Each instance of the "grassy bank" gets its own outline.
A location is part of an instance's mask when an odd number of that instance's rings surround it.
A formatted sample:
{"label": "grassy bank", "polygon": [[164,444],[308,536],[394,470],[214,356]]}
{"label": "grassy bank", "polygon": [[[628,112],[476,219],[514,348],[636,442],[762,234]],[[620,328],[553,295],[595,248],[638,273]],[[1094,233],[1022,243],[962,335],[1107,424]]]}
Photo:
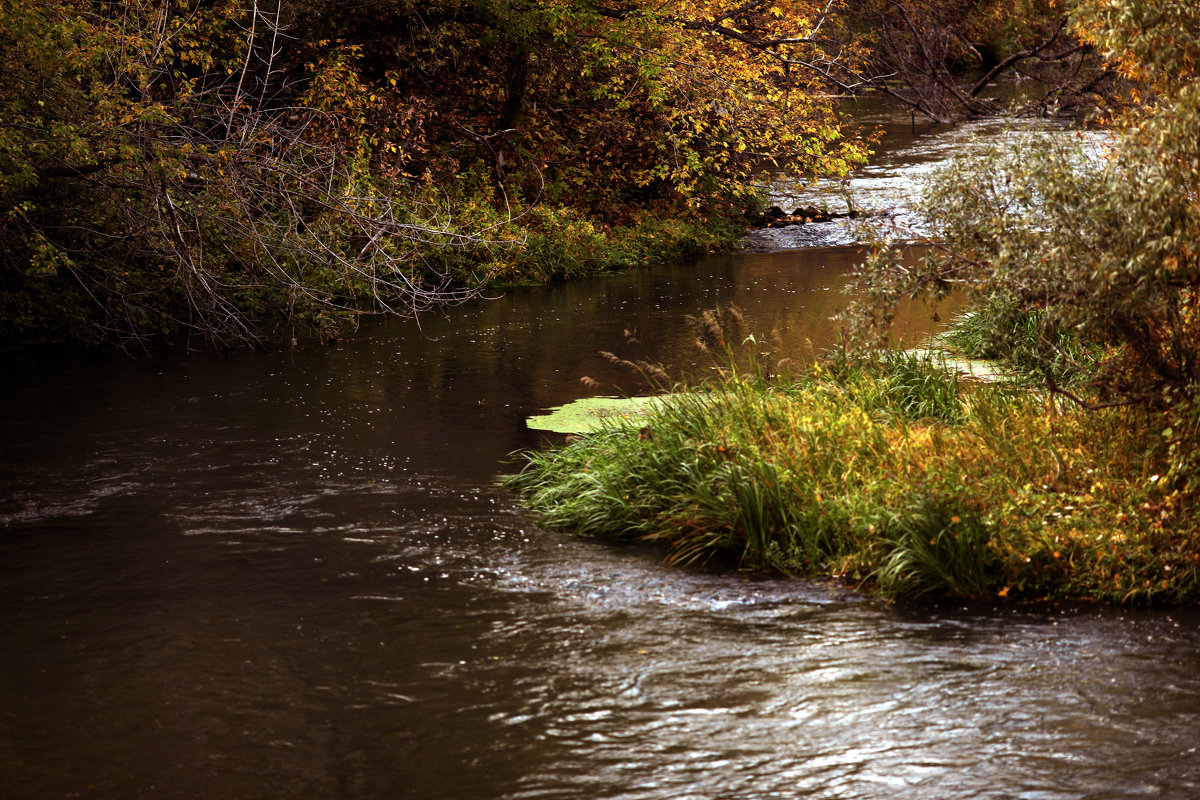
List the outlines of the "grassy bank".
{"label": "grassy bank", "polygon": [[[498,288],[578,278],[733,249],[747,230],[740,209],[706,215],[687,208],[627,209],[613,223],[563,206],[499,209],[487,191],[472,195],[468,186],[453,205],[462,230],[485,230],[488,235],[430,235],[396,258],[396,272],[385,279],[370,270],[346,268],[346,263],[333,257],[295,262],[296,282],[282,282],[237,274],[234,268],[223,273],[209,311],[221,310],[221,324],[188,309],[195,295],[189,282],[176,280],[178,271],[161,264],[151,271],[119,259],[96,267],[94,281],[112,280],[139,298],[137,320],[128,324],[113,322],[110,303],[98,303],[99,289],[89,294],[77,270],[35,275],[0,271],[0,348],[63,344],[87,347],[109,343],[137,352],[169,345],[188,334],[215,344],[283,342],[304,337],[334,342],[354,330],[363,314],[417,311],[440,307]],[[245,269],[283,271],[283,267],[269,262]],[[404,295],[411,290],[421,297],[415,302]]]}
{"label": "grassy bank", "polygon": [[[747,231],[743,212],[705,215],[679,208],[669,212],[628,209],[618,222],[607,222],[566,207],[540,206],[522,211],[504,224],[503,241],[470,249],[426,253],[426,261],[443,260],[445,273],[457,275],[465,285],[484,275],[489,285],[540,284],[553,280],[572,279],[670,261],[703,253],[733,249]],[[481,224],[498,224],[497,213],[489,207],[479,215]]]}
{"label": "grassy bank", "polygon": [[615,425],[556,450],[529,454],[523,470],[506,481],[552,527],[588,534],[663,542],[676,562],[700,561],[718,552],[735,554],[744,568],[836,577],[892,598],[949,597],[1004,600],[1074,597],[1117,602],[1193,603],[1200,598],[1200,526],[1194,518],[1193,500],[1167,479],[1163,431],[1155,417],[1125,408],[1085,412],[1054,405],[1035,395],[999,386],[963,384],[927,360],[897,354],[879,369],[817,367],[797,378],[769,382],[747,374],[731,376],[709,390],[676,393],[661,409],[633,424]]}

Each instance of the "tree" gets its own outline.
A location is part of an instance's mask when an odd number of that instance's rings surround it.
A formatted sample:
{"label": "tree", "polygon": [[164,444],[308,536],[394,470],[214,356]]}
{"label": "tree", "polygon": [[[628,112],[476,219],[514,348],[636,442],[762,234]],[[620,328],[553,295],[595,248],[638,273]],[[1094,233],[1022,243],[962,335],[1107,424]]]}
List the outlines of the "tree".
{"label": "tree", "polygon": [[376,71],[393,64],[405,93],[430,110],[428,169],[483,160],[499,186],[526,201],[565,202],[619,213],[629,203],[692,201],[694,206],[736,202],[757,192],[752,180],[766,162],[803,176],[843,171],[864,157],[863,145],[844,136],[827,83],[801,62],[835,59],[832,47],[843,47],[837,3],[806,0],[754,0],[750,2],[652,2],[641,0],[610,4],[576,0],[485,2],[481,0],[446,0],[437,4],[382,3],[374,24],[354,39]]}
{"label": "tree", "polygon": [[171,3],[164,0],[0,0],[0,50],[7,67],[0,79],[0,313],[5,339],[101,339],[126,345],[170,332],[191,331],[217,342],[255,341],[306,326],[328,333],[364,309],[410,313],[470,296],[488,277],[473,271],[483,251],[514,246],[511,218],[542,202],[617,219],[630,208],[657,205],[662,213],[728,212],[753,195],[756,171],[773,162],[799,176],[843,171],[863,156],[864,146],[847,138],[820,77],[800,64],[835,61],[836,4],[796,0],[686,3],[637,0],[610,6],[583,0],[440,0],[431,3],[265,0]]}
{"label": "tree", "polygon": [[368,104],[345,53],[309,65],[303,91],[289,95],[280,59],[280,5],[201,4],[192,10],[154,2],[90,3],[74,0],[56,4],[11,0],[1,6],[0,47],[8,67],[0,84],[0,149],[4,178],[0,186],[3,251],[3,318],[10,334],[43,331],[46,338],[106,339],[124,345],[173,330],[197,331],[214,341],[256,341],[270,325],[300,321],[329,331],[335,318],[373,301],[410,312],[465,297],[471,290],[448,288],[448,277],[424,270],[414,253],[424,244],[458,245],[487,234],[457,230],[370,166],[370,142],[342,135]]}
{"label": "tree", "polygon": [[1107,101],[1115,91],[1113,71],[1105,68],[1089,46],[1074,35],[1061,5],[1049,0],[952,0],[857,0],[849,13],[856,28],[862,30],[862,43],[868,54],[861,62],[842,62],[829,66],[828,77],[848,92],[877,91],[899,106],[936,122],[947,122],[967,116],[992,116],[1004,110],[1002,104],[987,94],[1000,79],[1016,77],[1037,91],[1028,90],[1021,110],[1041,114],[1069,111]]}
{"label": "tree", "polygon": [[[1135,403],[1166,410],[1194,404],[1200,391],[1200,49],[1200,8],[1188,1],[1088,0],[1080,4],[1075,23],[1078,36],[1100,48],[1111,65],[1131,80],[1144,103],[1119,121],[1114,140],[1104,153],[1056,140],[1029,142],[951,167],[933,180],[923,204],[934,228],[926,240],[930,253],[914,266],[902,262],[897,242],[879,246],[859,277],[870,296],[856,309],[859,327],[880,333],[903,295],[938,297],[952,290],[963,291],[992,322],[989,332],[1000,352],[1018,355],[1042,375],[1047,388],[1087,407]],[[1103,355],[1089,373],[1090,396],[1082,396],[1057,383],[1064,333],[1103,349]]]}

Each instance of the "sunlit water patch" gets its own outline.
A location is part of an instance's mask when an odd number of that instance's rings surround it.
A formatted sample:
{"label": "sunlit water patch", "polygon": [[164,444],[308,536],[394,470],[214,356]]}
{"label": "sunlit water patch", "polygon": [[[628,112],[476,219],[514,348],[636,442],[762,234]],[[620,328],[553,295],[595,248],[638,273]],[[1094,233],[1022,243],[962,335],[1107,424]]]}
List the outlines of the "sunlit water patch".
{"label": "sunlit water patch", "polygon": [[[767,203],[789,214],[795,209],[812,209],[838,217],[827,221],[756,230],[747,235],[743,246],[752,251],[768,251],[790,248],[852,245],[866,240],[866,225],[877,235],[910,240],[922,234],[927,227],[914,211],[923,187],[930,175],[950,162],[998,146],[1019,146],[1023,138],[1033,134],[1059,135],[1083,140],[1085,152],[1099,158],[1111,137],[1098,131],[1083,131],[1057,123],[1033,119],[980,119],[956,125],[898,124],[887,116],[880,120],[886,132],[869,164],[842,180],[821,180],[806,186],[778,180],[767,185]],[[847,217],[851,210],[860,216]]]}

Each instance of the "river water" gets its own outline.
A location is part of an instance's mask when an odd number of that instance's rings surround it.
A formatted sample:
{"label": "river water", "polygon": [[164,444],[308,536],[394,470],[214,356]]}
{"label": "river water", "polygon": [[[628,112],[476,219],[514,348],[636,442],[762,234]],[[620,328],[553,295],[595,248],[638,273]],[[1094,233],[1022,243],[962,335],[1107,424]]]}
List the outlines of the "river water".
{"label": "river water", "polygon": [[[581,376],[625,392],[640,388],[597,355],[599,349],[662,362],[675,372],[705,370],[686,317],[733,300],[745,310],[749,329],[783,341],[774,356],[800,357],[833,341],[828,317],[857,253],[850,247],[817,247],[777,252],[750,252],[501,295],[414,322],[373,322],[339,347],[163,359],[5,357],[0,430],[0,798],[230,798],[513,798],[1091,798],[1200,796],[1200,614],[1065,606],[897,608],[826,583],[663,567],[658,552],[576,538],[542,529],[495,483],[509,453],[544,443],[523,424],[529,414],[586,394]],[[914,338],[926,323],[918,309],[910,322]]]}

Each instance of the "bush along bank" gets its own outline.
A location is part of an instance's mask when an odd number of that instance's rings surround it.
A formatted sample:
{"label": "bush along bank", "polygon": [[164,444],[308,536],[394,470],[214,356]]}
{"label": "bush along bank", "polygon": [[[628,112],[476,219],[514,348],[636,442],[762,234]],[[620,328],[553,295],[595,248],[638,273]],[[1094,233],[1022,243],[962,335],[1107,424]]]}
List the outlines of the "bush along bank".
{"label": "bush along bank", "polygon": [[486,196],[466,201],[459,209],[474,224],[500,232],[495,240],[458,248],[431,248],[421,255],[424,262],[464,286],[503,287],[517,285],[537,285],[556,280],[574,279],[661,263],[702,254],[733,250],[747,233],[746,214],[741,207],[705,214],[689,209],[624,209],[617,221],[606,221],[565,206],[541,205],[504,212],[497,211],[493,199]]}
{"label": "bush along bank", "polygon": [[1178,434],[1153,415],[1123,407],[1084,412],[1011,387],[963,383],[927,356],[894,354],[878,365],[825,364],[784,380],[767,381],[752,373],[729,374],[714,388],[677,391],[636,423],[612,423],[559,449],[529,453],[520,472],[505,479],[547,526],[583,534],[665,543],[674,563],[699,562],[719,553],[733,554],[745,569],[837,578],[886,597],[900,600],[954,598],[999,601],[1079,598],[1122,603],[1195,603],[1200,597],[1200,527],[1194,517],[1195,498],[1182,477],[1170,474],[1170,445],[1145,444],[1180,440]]}

